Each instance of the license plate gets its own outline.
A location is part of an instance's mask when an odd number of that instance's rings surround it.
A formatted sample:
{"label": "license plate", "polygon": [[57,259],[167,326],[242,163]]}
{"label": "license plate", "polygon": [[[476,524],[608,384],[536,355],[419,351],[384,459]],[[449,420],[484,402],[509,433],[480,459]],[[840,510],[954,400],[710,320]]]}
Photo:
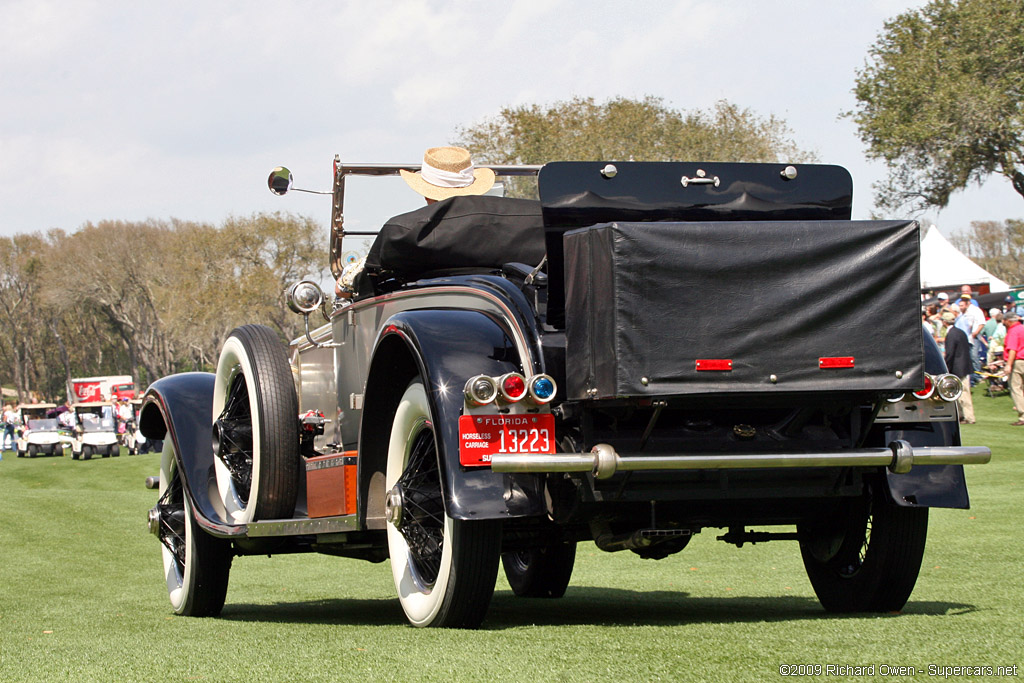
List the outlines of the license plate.
{"label": "license plate", "polygon": [[519,415],[464,415],[459,418],[460,440],[460,464],[468,467],[489,465],[493,454],[510,453],[527,453],[550,454],[555,452],[555,437],[554,416],[549,413]]}

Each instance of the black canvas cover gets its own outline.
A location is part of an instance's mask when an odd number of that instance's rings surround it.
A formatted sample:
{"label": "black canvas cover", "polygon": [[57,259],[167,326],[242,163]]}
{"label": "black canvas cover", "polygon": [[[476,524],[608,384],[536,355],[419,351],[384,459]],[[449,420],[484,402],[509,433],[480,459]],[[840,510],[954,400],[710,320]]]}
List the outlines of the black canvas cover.
{"label": "black canvas cover", "polygon": [[553,162],[545,165],[539,175],[538,182],[547,235],[549,289],[546,321],[557,328],[564,325],[563,235],[567,230],[615,221],[713,221],[850,220],[853,185],[849,172],[840,166],[811,164],[688,162],[617,162],[614,174],[607,172],[607,162]]}
{"label": "black canvas cover", "polygon": [[545,253],[544,234],[540,205],[538,201],[490,196],[458,196],[392,218],[382,227],[367,256],[366,268],[368,272],[411,279],[434,271],[463,268],[500,268],[504,263],[519,262],[534,265],[539,264]]}
{"label": "black canvas cover", "polygon": [[770,392],[907,391],[923,387],[923,351],[919,301],[919,226],[913,221],[824,221],[611,223],[570,231],[564,237],[566,286],[566,370],[569,398]]}

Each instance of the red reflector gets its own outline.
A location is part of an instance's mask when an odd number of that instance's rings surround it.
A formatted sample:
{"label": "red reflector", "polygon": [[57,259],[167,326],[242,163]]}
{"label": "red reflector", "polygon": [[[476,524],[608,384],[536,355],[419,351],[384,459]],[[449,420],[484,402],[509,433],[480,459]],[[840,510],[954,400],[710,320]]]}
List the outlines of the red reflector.
{"label": "red reflector", "polygon": [[696,359],[696,371],[732,371],[732,359]]}
{"label": "red reflector", "polygon": [[836,368],[851,368],[855,366],[854,357],[823,357],[819,359],[819,368],[823,369]]}
{"label": "red reflector", "polygon": [[510,374],[505,377],[502,384],[502,388],[509,399],[518,400],[525,396],[526,391],[526,387],[524,379],[518,375]]}

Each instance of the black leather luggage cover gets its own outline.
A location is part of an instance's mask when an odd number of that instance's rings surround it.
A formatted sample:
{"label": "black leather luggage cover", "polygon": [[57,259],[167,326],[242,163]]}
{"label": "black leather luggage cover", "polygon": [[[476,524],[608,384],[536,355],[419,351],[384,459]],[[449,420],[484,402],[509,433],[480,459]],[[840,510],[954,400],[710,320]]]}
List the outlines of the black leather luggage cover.
{"label": "black leather luggage cover", "polygon": [[919,288],[919,227],[915,221],[767,221],[607,223],[565,233],[567,391],[570,399],[717,393],[806,392],[906,392],[924,384]]}

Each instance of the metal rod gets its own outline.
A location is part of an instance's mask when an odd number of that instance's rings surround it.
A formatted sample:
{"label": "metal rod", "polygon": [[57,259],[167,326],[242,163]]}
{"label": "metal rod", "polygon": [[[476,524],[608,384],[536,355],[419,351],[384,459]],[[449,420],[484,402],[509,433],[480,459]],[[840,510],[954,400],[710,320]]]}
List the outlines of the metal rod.
{"label": "metal rod", "polygon": [[[710,470],[733,469],[831,467],[892,467],[896,461],[895,451],[891,448],[852,449],[844,451],[793,453],[712,453],[661,455],[617,453],[607,445],[600,445],[591,453],[561,453],[546,455],[521,453],[492,455],[491,466],[494,471],[524,473],[597,472],[600,479],[621,471]],[[909,458],[916,465],[983,464],[991,460],[991,450],[986,447],[916,447],[901,446],[904,459]]]}
{"label": "metal rod", "polygon": [[[422,163],[399,164],[393,163],[339,163],[338,172],[345,175],[397,175],[400,170],[415,172],[421,169]],[[487,168],[493,170],[498,176],[522,176],[537,175],[543,165],[494,165],[484,164],[475,166],[479,168]]]}

